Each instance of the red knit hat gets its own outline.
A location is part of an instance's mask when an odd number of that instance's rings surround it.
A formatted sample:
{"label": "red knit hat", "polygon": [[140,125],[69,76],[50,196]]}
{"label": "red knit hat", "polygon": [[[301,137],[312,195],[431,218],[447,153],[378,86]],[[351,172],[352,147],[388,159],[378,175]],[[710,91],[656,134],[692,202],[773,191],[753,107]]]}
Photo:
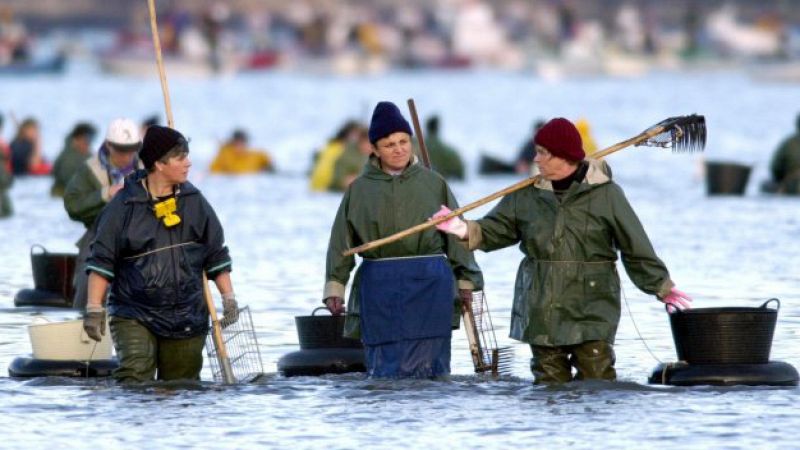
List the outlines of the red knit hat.
{"label": "red knit hat", "polygon": [[585,157],[585,153],[582,146],[582,140],[579,132],[572,122],[564,118],[556,118],[551,120],[538,130],[534,139],[534,143],[545,148],[553,155],[561,158],[573,161],[582,161]]}

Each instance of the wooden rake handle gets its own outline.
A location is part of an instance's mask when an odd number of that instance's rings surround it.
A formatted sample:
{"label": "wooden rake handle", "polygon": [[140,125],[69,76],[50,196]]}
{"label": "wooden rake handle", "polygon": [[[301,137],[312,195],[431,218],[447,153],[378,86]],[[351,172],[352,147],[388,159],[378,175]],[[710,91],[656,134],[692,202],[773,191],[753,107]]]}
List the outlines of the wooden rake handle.
{"label": "wooden rake handle", "polygon": [[445,216],[428,221],[381,239],[375,240],[357,247],[352,248],[343,252],[343,256],[350,256],[368,250],[379,247],[433,227],[452,218],[474,209],[499,198],[533,184],[539,180],[539,176],[528,178],[504,189],[455,210]]}
{"label": "wooden rake handle", "polygon": [[156,17],[155,0],[148,0],[148,6],[150,18],[150,23],[152,36],[161,86],[164,100],[167,119],[167,124],[170,128],[174,128],[174,124],[170,100],[169,90],[164,67]]}
{"label": "wooden rake handle", "polygon": [[[452,218],[479,207],[494,200],[534,184],[540,180],[542,176],[538,175],[526,179],[497,192],[457,209],[446,215],[417,225],[384,238],[378,239],[344,251],[342,256],[349,256],[379,247],[396,241],[435,226]],[[638,144],[666,131],[666,127],[660,126],[654,126],[631,138],[594,153],[590,158],[598,160],[608,155],[630,146]]]}
{"label": "wooden rake handle", "polygon": [[222,328],[218,318],[217,312],[209,286],[207,277],[204,271],[202,279],[203,281],[203,290],[204,298],[206,302],[211,320],[212,326],[212,337],[216,352],[217,359],[221,372],[223,380],[225,384],[235,384],[236,380],[232,368],[225,343],[222,334]]}

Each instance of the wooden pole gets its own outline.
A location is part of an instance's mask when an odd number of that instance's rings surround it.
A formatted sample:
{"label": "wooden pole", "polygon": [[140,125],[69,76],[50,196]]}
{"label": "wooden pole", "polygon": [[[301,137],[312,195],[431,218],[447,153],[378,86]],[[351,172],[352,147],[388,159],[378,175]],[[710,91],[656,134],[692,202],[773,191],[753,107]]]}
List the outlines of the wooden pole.
{"label": "wooden pole", "polygon": [[[417,225],[384,238],[378,239],[347,250],[343,252],[343,256],[349,256],[388,244],[425,230],[481,206],[494,200],[536,183],[540,180],[542,176],[538,175],[534,177],[528,178],[504,189],[455,210],[449,214]],[[668,127],[662,126],[654,126],[634,137],[621,142],[595,153],[591,159],[601,159],[606,156],[622,149],[645,141],[666,131]]]}
{"label": "wooden pole", "polygon": [[212,335],[216,351],[217,358],[223,379],[224,384],[235,384],[236,382],[227,352],[226,346],[222,336],[222,328],[219,322],[215,306],[208,283],[205,271],[203,274],[203,290],[204,296],[209,312],[212,324]]}
{"label": "wooden pole", "polygon": [[[212,335],[218,361],[223,378],[224,384],[235,384],[236,380],[230,362],[224,340],[222,336],[222,328],[219,322],[214,302],[208,284],[207,276],[204,271],[202,278],[204,296],[208,309],[212,324]],[[148,4],[150,16],[150,21],[156,58],[164,100],[167,118],[167,124],[170,128],[174,128],[174,123],[171,108],[170,99],[166,75],[162,59],[160,42],[158,32],[154,0],[148,0]]]}
{"label": "wooden pole", "polygon": [[160,41],[157,24],[155,5],[155,0],[148,0],[148,4],[150,16],[150,22],[153,41],[156,57],[162,91],[164,99],[168,127],[174,128],[174,122],[171,107],[169,91],[163,62]]}
{"label": "wooden pole", "polygon": [[422,160],[426,168],[431,169],[431,165],[429,155],[424,141],[424,137],[420,125],[420,123],[413,98],[409,98],[407,101],[408,106],[412,120],[415,134],[416,133]]}

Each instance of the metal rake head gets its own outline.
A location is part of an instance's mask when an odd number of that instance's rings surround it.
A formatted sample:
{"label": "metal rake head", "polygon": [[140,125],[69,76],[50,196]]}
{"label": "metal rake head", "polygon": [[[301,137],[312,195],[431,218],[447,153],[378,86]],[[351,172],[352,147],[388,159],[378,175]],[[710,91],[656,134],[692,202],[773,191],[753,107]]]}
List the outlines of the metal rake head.
{"label": "metal rake head", "polygon": [[690,152],[703,151],[706,141],[706,125],[704,115],[691,114],[693,115],[671,117],[651,127],[643,133],[648,138],[635,145],[640,146],[649,146],[667,148],[681,152],[686,151]]}
{"label": "metal rake head", "polygon": [[501,348],[494,349],[492,353],[492,376],[505,375],[511,375],[513,370],[513,365],[514,353],[512,347],[499,347]]}

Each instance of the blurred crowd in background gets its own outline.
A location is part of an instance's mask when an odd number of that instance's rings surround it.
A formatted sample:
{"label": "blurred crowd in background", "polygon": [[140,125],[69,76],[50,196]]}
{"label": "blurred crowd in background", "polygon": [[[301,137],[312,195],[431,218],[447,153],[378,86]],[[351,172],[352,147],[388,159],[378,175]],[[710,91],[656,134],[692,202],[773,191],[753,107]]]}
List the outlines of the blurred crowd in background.
{"label": "blurred crowd in background", "polygon": [[[265,0],[158,0],[157,6],[162,44],[167,58],[216,72],[278,68],[348,73],[373,73],[398,68],[451,68],[484,67],[536,71],[544,75],[583,72],[637,73],[652,66],[678,68],[688,64],[752,61],[789,61],[800,57],[800,13],[790,0],[746,0],[726,1],[674,0],[667,2],[652,0],[437,0],[433,1],[295,0],[289,2]],[[146,1],[73,0],[69,2],[6,0],[0,6],[0,66],[32,61],[38,58],[37,42],[46,41],[51,56],[86,57],[97,60],[107,72],[136,74],[136,60],[153,55]]]}

